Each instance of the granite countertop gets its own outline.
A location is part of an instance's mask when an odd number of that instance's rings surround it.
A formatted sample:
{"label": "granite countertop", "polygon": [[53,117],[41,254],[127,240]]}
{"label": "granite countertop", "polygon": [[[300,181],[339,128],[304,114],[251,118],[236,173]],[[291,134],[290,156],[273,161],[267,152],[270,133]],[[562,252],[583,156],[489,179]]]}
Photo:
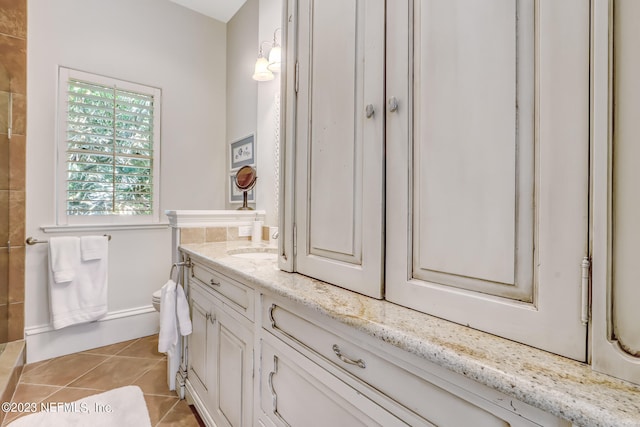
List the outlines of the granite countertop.
{"label": "granite countertop", "polygon": [[269,251],[268,246],[246,242],[222,242],[180,245],[182,249],[194,257],[209,261],[221,272],[260,289],[264,289],[313,309],[369,335],[531,405],[581,426],[640,427],[640,386],[593,371],[591,366],[396,305],[392,303],[371,298],[298,274],[280,271],[275,260],[261,259],[257,260],[241,258],[228,254],[245,250]]}

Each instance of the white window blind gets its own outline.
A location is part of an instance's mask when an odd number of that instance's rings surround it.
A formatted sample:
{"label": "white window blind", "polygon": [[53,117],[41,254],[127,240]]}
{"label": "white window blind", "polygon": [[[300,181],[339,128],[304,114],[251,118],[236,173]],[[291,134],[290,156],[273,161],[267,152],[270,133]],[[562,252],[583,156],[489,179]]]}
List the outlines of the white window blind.
{"label": "white window blind", "polygon": [[60,151],[64,159],[64,165],[59,161],[64,173],[64,213],[67,217],[84,216],[157,216],[157,179],[159,112],[159,90],[116,80],[61,68],[60,93],[64,96],[66,107]]}

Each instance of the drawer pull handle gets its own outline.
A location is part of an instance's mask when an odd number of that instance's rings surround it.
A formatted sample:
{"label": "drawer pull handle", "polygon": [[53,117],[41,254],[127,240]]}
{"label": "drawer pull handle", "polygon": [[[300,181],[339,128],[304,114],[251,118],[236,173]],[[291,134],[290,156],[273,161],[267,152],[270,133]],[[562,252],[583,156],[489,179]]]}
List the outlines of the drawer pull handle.
{"label": "drawer pull handle", "polygon": [[359,367],[364,369],[366,367],[365,363],[362,359],[354,360],[346,357],[342,354],[340,349],[338,345],[334,344],[332,348],[334,352],[339,359],[345,363],[358,366]]}
{"label": "drawer pull handle", "polygon": [[215,315],[214,315],[210,313],[206,313],[206,319],[209,320],[212,325],[215,324],[215,319],[216,321]]}
{"label": "drawer pull handle", "polygon": [[213,286],[220,286],[220,282],[216,282],[213,278],[211,279],[210,280],[210,284]]}

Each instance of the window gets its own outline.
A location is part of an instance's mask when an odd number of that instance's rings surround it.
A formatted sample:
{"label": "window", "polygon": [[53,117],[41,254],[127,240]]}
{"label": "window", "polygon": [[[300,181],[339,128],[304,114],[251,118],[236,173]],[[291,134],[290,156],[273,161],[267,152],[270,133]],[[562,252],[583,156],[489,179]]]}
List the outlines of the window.
{"label": "window", "polygon": [[160,89],[153,88],[60,67],[59,80],[58,202],[58,224],[158,222],[158,203],[160,124]]}

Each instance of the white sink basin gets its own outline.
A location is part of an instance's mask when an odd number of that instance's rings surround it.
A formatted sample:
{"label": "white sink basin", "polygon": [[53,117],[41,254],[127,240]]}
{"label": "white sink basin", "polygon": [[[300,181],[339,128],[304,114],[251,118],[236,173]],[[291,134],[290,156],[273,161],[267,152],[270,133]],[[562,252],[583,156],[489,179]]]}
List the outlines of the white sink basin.
{"label": "white sink basin", "polygon": [[261,247],[253,248],[249,247],[247,248],[241,248],[229,250],[226,252],[230,255],[234,257],[246,259],[261,260],[277,260],[277,254],[275,248],[267,248]]}

